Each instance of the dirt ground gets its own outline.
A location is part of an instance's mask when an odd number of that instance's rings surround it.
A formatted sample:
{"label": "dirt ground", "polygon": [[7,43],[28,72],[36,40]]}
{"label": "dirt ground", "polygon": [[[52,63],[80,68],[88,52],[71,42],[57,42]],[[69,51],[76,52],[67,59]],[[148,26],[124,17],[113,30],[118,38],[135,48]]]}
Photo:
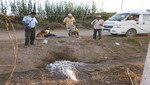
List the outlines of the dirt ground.
{"label": "dirt ground", "polygon": [[[126,73],[128,72],[133,80],[134,80],[135,85],[139,84],[140,80],[147,51],[150,38],[150,36],[143,35],[139,35],[135,37],[131,38],[128,38],[124,36],[113,36],[106,32],[103,33],[103,37],[102,40],[93,40],[92,37],[92,30],[80,30],[80,37],[78,38],[72,37],[68,37],[65,31],[66,30],[54,30],[51,32],[59,36],[51,38],[48,38],[48,44],[43,44],[37,43],[33,46],[29,46],[28,48],[24,48],[24,32],[19,30],[16,34],[18,38],[18,48],[17,63],[15,73],[12,79],[12,85],[68,85],[132,85],[128,74]],[[9,74],[12,70],[14,59],[14,53],[12,44],[6,31],[1,31],[0,34],[0,85],[4,85],[8,78]],[[53,62],[57,61],[60,60],[66,60],[74,62],[81,62],[86,63],[89,65],[82,67],[77,67],[78,72],[79,70],[78,77],[81,80],[77,82],[73,81],[72,81],[62,77],[62,78],[57,75],[53,75],[48,73],[45,69],[46,65]]]}

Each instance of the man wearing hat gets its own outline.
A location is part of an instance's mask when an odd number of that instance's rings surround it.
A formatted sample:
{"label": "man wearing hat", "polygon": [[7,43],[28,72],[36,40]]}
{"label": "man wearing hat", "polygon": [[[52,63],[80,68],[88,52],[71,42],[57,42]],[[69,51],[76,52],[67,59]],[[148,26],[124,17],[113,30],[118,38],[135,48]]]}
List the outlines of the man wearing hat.
{"label": "man wearing hat", "polygon": [[95,19],[90,23],[93,25],[94,31],[93,35],[93,39],[97,39],[97,31],[98,33],[98,37],[99,41],[101,38],[101,34],[103,26],[104,20],[100,18],[102,17],[99,15],[98,16],[97,14],[96,19]]}
{"label": "man wearing hat", "polygon": [[35,19],[36,13],[37,12],[31,12],[29,16],[24,16],[22,21],[24,22],[25,26],[25,47],[28,47],[30,45],[34,45],[35,37],[36,32],[35,31],[35,27],[38,22],[36,18]]}
{"label": "man wearing hat", "polygon": [[69,35],[69,26],[70,28],[73,24],[74,26],[75,21],[76,22],[74,17],[73,17],[71,13],[68,14],[68,15],[63,21],[66,27],[68,33]]}

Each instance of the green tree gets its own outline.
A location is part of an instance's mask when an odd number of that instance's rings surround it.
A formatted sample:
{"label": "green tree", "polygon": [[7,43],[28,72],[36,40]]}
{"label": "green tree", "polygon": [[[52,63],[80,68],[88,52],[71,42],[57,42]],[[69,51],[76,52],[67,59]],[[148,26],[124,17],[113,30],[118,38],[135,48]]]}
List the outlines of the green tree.
{"label": "green tree", "polygon": [[92,9],[91,10],[92,14],[95,14],[97,10],[97,8],[95,2],[93,0],[92,5]]}
{"label": "green tree", "polygon": [[33,11],[36,12],[36,2],[34,0]]}
{"label": "green tree", "polygon": [[2,0],[0,0],[1,8],[1,13],[6,14],[7,14],[7,9],[8,5],[7,7],[7,2]]}
{"label": "green tree", "polygon": [[28,13],[28,9],[27,5],[26,0],[22,0],[17,2],[18,10],[18,14],[21,16],[27,15]]}
{"label": "green tree", "polygon": [[32,1],[30,0],[28,2],[28,6],[27,11],[28,9],[28,15],[32,10],[33,6],[32,5]]}
{"label": "green tree", "polygon": [[11,9],[11,13],[15,14],[15,16],[17,11],[16,0],[12,1],[14,2],[10,2]]}

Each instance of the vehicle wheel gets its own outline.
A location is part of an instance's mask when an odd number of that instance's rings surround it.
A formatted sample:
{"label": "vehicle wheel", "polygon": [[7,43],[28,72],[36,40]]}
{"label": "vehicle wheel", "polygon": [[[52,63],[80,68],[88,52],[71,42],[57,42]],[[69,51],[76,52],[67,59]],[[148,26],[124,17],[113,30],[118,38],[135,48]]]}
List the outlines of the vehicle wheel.
{"label": "vehicle wheel", "polygon": [[126,33],[127,38],[128,37],[132,37],[136,35],[137,33],[135,29],[129,29]]}

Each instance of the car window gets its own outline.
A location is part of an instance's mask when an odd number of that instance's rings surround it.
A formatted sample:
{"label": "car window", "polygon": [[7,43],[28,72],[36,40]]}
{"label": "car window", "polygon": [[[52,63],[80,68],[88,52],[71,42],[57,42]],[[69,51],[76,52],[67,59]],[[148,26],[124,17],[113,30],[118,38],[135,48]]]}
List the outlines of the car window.
{"label": "car window", "polygon": [[143,16],[143,20],[146,21],[150,21],[150,14],[144,14]]}
{"label": "car window", "polygon": [[126,20],[134,20],[138,21],[139,17],[139,14],[131,14],[131,16],[130,14]]}
{"label": "car window", "polygon": [[120,21],[124,19],[124,17],[125,19],[127,15],[128,17],[129,13],[122,13],[120,14],[116,14],[109,18],[109,21]]}

